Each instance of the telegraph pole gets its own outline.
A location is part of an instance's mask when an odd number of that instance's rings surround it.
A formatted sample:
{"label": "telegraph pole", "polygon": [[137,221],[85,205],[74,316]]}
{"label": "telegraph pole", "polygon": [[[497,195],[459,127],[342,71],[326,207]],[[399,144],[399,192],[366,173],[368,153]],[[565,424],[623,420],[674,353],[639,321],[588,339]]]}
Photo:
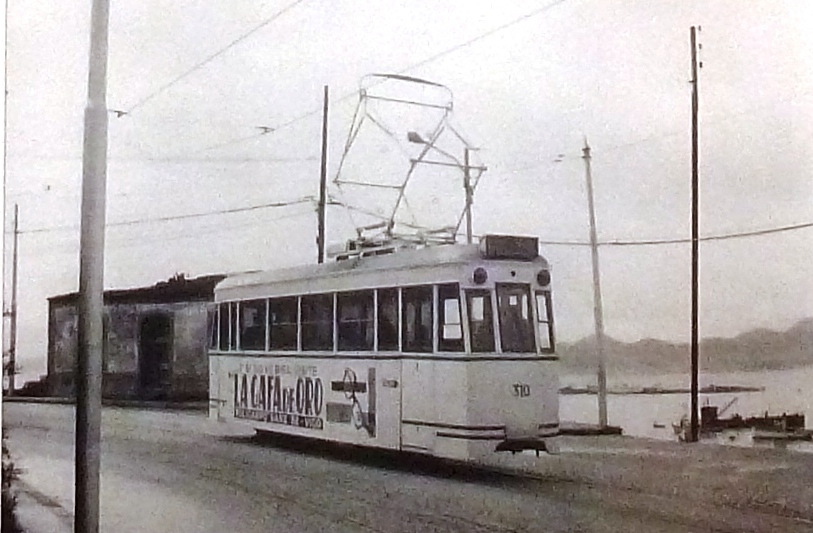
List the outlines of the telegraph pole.
{"label": "telegraph pole", "polygon": [[18,238],[19,234],[18,213],[18,206],[15,202],[14,208],[13,229],[13,243],[12,276],[10,322],[10,338],[8,370],[9,383],[8,394],[9,397],[14,396],[15,391],[16,359],[16,343],[17,321],[17,294],[18,272]]}
{"label": "telegraph pole", "polygon": [[466,233],[467,244],[472,244],[473,240],[472,227],[472,217],[471,208],[473,203],[470,170],[470,149],[465,146],[464,153],[464,176],[465,198]]}
{"label": "telegraph pole", "polygon": [[109,0],[92,0],[89,62],[88,95],[84,118],[83,172],[82,187],[80,246],[78,355],[76,378],[75,514],[74,531],[78,533],[99,533],[101,400],[103,333],[103,287],[108,118],[106,102],[108,41]]}
{"label": "telegraph pole", "polygon": [[599,426],[603,428],[608,426],[607,403],[606,362],[606,356],[604,348],[604,336],[603,309],[601,293],[599,260],[592,180],[591,171],[591,157],[590,148],[585,138],[585,145],[583,149],[583,158],[585,162],[585,173],[587,188],[590,230],[590,239],[592,266],[594,305],[594,317],[597,347],[598,369],[597,381],[598,391]]}
{"label": "telegraph pole", "polygon": [[690,442],[697,442],[699,434],[698,406],[699,378],[699,337],[698,333],[699,317],[698,292],[699,272],[699,191],[698,160],[698,110],[699,106],[698,93],[698,77],[696,28],[692,26],[690,32],[691,49],[692,93],[692,236],[692,302],[691,349],[691,429]]}
{"label": "telegraph pole", "polygon": [[325,219],[326,197],[327,171],[327,146],[328,124],[328,102],[329,94],[327,85],[324,85],[324,92],[323,120],[322,127],[322,142],[321,167],[320,186],[318,208],[318,234],[317,238],[318,252],[318,263],[324,263],[325,247]]}

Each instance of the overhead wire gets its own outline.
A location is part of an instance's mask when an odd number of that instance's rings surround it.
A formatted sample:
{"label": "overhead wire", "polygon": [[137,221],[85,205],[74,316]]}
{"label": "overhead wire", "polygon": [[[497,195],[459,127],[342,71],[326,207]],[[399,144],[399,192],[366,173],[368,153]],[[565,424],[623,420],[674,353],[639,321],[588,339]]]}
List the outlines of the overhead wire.
{"label": "overhead wire", "polygon": [[[790,225],[758,230],[747,231],[702,237],[697,240],[701,241],[718,241],[758,236],[803,229],[813,227],[813,222]],[[645,240],[620,241],[609,241],[601,243],[601,245],[608,246],[635,246],[692,243],[692,238],[683,238],[681,239]]]}
{"label": "overhead wire", "polygon": [[476,43],[510,27],[525,21],[568,1],[569,0],[555,0],[555,1],[545,5],[521,16],[489,30],[462,43],[457,44],[428,58],[413,64],[397,72],[400,74],[410,71],[435,61],[440,58]]}
{"label": "overhead wire", "polygon": [[[810,228],[813,227],[813,222],[807,222],[798,224],[788,225],[764,229],[729,233],[716,235],[711,235],[698,238],[700,242],[731,240],[791,231]],[[665,245],[685,244],[693,242],[691,238],[675,238],[671,239],[631,240],[620,240],[598,241],[597,246],[642,246]],[[591,246],[591,243],[584,241],[562,240],[548,240],[540,239],[538,243],[549,245],[574,246]]]}
{"label": "overhead wire", "polygon": [[[255,222],[241,224],[225,225],[207,228],[202,231],[187,231],[171,236],[161,237],[154,239],[146,239],[155,242],[166,242],[183,240],[191,238],[197,238],[203,235],[208,235],[227,232],[245,228],[254,228],[261,225]],[[309,215],[313,215],[313,210],[310,209],[278,216],[263,221],[263,223],[274,222]],[[124,248],[133,246],[129,243],[138,244],[145,242],[145,239],[140,237],[114,241],[117,248]]]}
{"label": "overhead wire", "polygon": [[[305,203],[314,202],[315,198],[311,196],[307,196],[296,200],[285,202],[272,202],[263,204],[198,213],[194,213],[142,219],[138,219],[107,223],[105,227],[119,227],[170,221],[179,220],[191,219],[218,215],[240,213],[279,207],[286,207]],[[72,225],[68,226],[57,226],[24,230],[17,232],[22,235],[60,231],[75,230],[79,229],[79,225]]]}
{"label": "overhead wire", "polygon": [[296,0],[268,18],[267,18],[247,32],[239,36],[228,44],[182,73],[139,100],[123,112],[117,112],[117,116],[127,115],[132,113],[136,109],[142,106],[183,79],[201,68],[274,21],[278,18],[305,0]]}
{"label": "overhead wire", "polygon": [[227,147],[239,144],[268,135],[274,131],[274,128],[268,128],[246,136],[239,137],[209,145],[191,152],[193,155],[209,151]]}
{"label": "overhead wire", "polygon": [[[468,40],[441,51],[430,57],[410,65],[396,72],[401,74],[418,68],[473,44],[506,29],[547,11],[556,6],[564,3],[569,0],[557,0],[491,29]],[[279,131],[310,117],[322,112],[322,105],[296,116],[274,127],[272,133]],[[342,102],[356,96],[359,92],[355,90],[346,93],[334,99],[334,103]],[[239,138],[223,144],[234,144],[248,140],[257,136]],[[214,149],[210,147],[202,150]],[[220,146],[215,144],[214,148]]]}
{"label": "overhead wire", "polygon": [[[124,238],[113,238],[108,240],[111,249],[117,250],[129,248],[141,244],[151,244],[171,242],[200,237],[201,236],[228,232],[246,228],[257,227],[257,222],[239,224],[221,225],[214,227],[208,227],[203,230],[186,231],[168,236],[143,236]],[[49,245],[49,255],[56,253],[75,253],[79,245],[79,241],[73,242],[63,241],[56,246],[63,245],[55,250],[53,246]],[[312,209],[274,217],[263,222],[275,222],[305,216],[313,215]]]}

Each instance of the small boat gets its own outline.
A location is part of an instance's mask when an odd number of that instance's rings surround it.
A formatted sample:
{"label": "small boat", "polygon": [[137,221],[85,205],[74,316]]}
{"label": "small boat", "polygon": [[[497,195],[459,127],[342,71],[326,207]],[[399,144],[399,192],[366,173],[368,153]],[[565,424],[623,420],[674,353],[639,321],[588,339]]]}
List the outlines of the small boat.
{"label": "small boat", "polygon": [[[776,440],[812,440],[805,428],[805,415],[802,413],[771,415],[766,412],[761,416],[742,417],[738,414],[725,418],[720,416],[736,402],[736,397],[723,407],[708,405],[702,406],[700,410],[699,430],[700,436],[714,436],[726,430],[738,430],[751,429],[754,433],[755,440],[768,440],[772,438]],[[685,414],[678,423],[672,425],[675,433],[681,441],[687,441],[691,428],[689,417]]]}
{"label": "small boat", "polygon": [[762,430],[758,429],[754,431],[752,436],[753,440],[788,441],[813,441],[813,430],[795,430],[789,431],[773,430]]}

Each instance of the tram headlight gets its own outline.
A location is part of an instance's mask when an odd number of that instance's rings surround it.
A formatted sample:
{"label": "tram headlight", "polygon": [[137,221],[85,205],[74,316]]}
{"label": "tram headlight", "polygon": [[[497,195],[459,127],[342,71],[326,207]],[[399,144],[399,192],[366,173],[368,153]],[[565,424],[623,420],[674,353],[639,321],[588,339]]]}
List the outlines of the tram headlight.
{"label": "tram headlight", "polygon": [[540,286],[546,286],[550,283],[551,279],[550,272],[547,270],[540,270],[537,275],[537,281]]}
{"label": "tram headlight", "polygon": [[488,278],[487,271],[483,267],[479,267],[474,270],[473,275],[473,280],[475,284],[482,284],[486,282]]}

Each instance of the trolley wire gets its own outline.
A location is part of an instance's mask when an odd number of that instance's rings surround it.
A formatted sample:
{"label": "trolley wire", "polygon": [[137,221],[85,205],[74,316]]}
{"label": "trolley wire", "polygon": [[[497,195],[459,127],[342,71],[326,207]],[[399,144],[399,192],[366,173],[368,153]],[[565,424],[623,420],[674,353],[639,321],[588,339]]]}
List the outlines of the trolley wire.
{"label": "trolley wire", "polygon": [[[197,238],[204,235],[208,235],[231,232],[240,229],[255,228],[259,225],[255,222],[246,223],[204,228],[200,231],[186,231],[177,234],[164,236],[146,241],[140,237],[113,240],[111,243],[116,249],[134,246],[147,242],[158,243],[162,243]],[[288,219],[313,215],[313,211],[310,209],[278,216],[263,221],[263,223],[276,222]]]}
{"label": "trolley wire", "polygon": [[296,0],[271,16],[267,18],[247,32],[239,36],[228,44],[163,85],[139,100],[124,111],[120,111],[116,112],[117,117],[130,114],[136,109],[142,106],[186,77],[190,75],[226,52],[227,51],[274,21],[278,18],[305,0]]}
{"label": "trolley wire", "polygon": [[[802,229],[813,227],[813,222],[804,223],[777,227],[759,230],[755,230],[702,237],[698,238],[699,241],[719,241],[765,235]],[[606,246],[642,246],[668,244],[677,244],[692,243],[692,238],[676,239],[624,241],[620,240],[614,241],[608,241],[600,244]]]}
{"label": "trolley wire", "polygon": [[[729,233],[716,235],[711,235],[698,238],[698,241],[719,241],[752,237],[797,230],[813,227],[813,222],[803,223],[764,229]],[[601,241],[596,244],[599,246],[639,246],[670,245],[692,243],[692,238],[676,238],[672,239],[632,240],[619,240]],[[549,245],[574,246],[591,246],[591,243],[583,241],[563,240],[546,240],[540,239],[538,243]]]}
{"label": "trolley wire", "polygon": [[410,71],[435,61],[440,58],[460,50],[489,37],[508,28],[525,21],[568,1],[569,0],[556,0],[552,2],[485,32],[466,41],[453,46],[434,55],[428,58],[411,65],[397,72],[400,74]]}
{"label": "trolley wire", "polygon": [[[285,202],[274,202],[249,206],[204,212],[142,219],[138,219],[107,223],[105,227],[120,227],[178,220],[192,219],[218,215],[247,212],[271,208],[284,207],[314,202],[315,198],[311,196],[307,196],[296,200]],[[24,230],[17,232],[23,235],[28,234],[47,233],[61,231],[75,230],[79,229],[79,225],[72,225],[68,226],[57,226]]]}
{"label": "trolley wire", "polygon": [[[534,17],[570,0],[557,0],[498,26],[476,36],[462,43],[455,45],[418,62],[412,64],[398,71],[397,74],[402,74],[426,65],[441,58],[489,37],[508,28]],[[322,112],[322,105],[296,116],[285,122],[279,124],[268,133],[272,133],[284,129],[310,117]],[[200,152],[247,141],[265,133],[238,138],[208,147],[202,148]],[[357,95],[358,90],[346,93],[334,99],[334,103],[343,102]]]}
{"label": "trolley wire", "polygon": [[[142,245],[159,244],[198,238],[205,235],[209,235],[232,232],[247,228],[256,228],[257,224],[253,222],[240,224],[220,225],[216,227],[207,227],[197,230],[167,235],[146,237],[113,238],[109,239],[106,245],[113,250],[118,250],[130,248]],[[80,242],[63,241],[53,246],[49,246],[48,255],[76,253]],[[313,215],[312,210],[308,209],[307,211],[301,211],[275,217],[264,221],[265,224],[294,218]]]}
{"label": "trolley wire", "polygon": [[[806,222],[797,224],[787,225],[764,229],[744,231],[700,237],[698,241],[719,241],[752,237],[804,229],[813,227],[813,222]],[[693,242],[691,238],[675,238],[673,239],[629,240],[617,240],[601,241],[596,244],[599,246],[642,246],[665,245],[684,244]],[[376,212],[331,199],[330,205],[335,205],[386,221],[387,217]],[[590,242],[575,240],[555,240],[539,239],[539,244],[569,246],[591,246]],[[399,222],[399,224],[415,229],[428,230],[428,228],[414,224]],[[482,234],[474,234],[478,238],[483,238]],[[461,236],[464,234],[458,231],[456,236]]]}

